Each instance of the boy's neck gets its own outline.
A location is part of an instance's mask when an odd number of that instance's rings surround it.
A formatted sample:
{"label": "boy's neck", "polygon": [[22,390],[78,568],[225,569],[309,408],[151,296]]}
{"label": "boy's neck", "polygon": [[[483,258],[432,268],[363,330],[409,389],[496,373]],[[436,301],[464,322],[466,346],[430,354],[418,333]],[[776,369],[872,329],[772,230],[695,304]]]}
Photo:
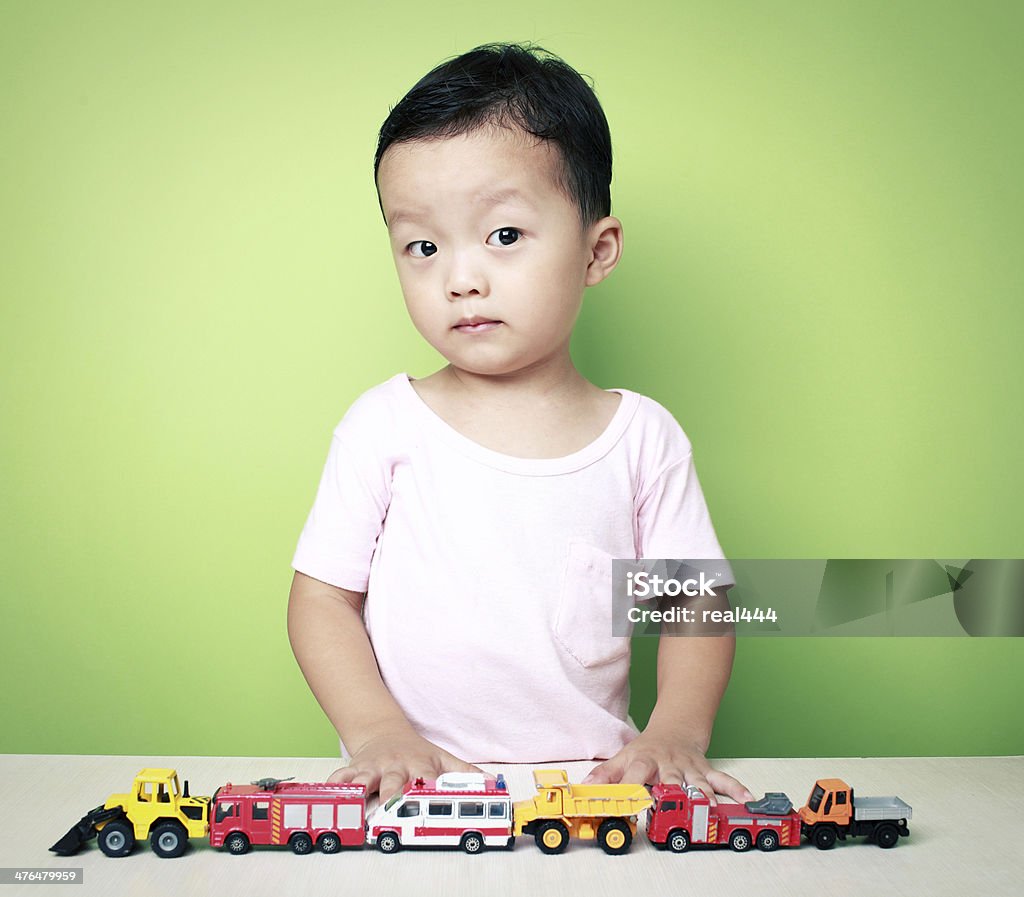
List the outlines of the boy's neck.
{"label": "boy's neck", "polygon": [[449,364],[422,380],[452,399],[468,404],[484,403],[491,408],[503,406],[511,409],[538,404],[558,404],[577,400],[598,389],[582,376],[569,358],[565,364],[555,367],[548,365],[541,369],[529,371],[519,371],[509,375],[483,375],[461,369]]}

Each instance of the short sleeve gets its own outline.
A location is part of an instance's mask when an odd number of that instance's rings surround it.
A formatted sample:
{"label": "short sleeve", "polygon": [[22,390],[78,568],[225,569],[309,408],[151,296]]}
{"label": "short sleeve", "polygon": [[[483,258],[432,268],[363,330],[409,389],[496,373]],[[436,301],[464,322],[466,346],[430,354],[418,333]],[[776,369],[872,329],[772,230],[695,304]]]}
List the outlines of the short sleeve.
{"label": "short sleeve", "polygon": [[[684,456],[668,464],[654,479],[651,485],[639,501],[637,512],[639,543],[639,557],[651,559],[712,560],[724,560],[724,555],[717,539],[699,482],[691,451]],[[732,582],[731,570],[726,577]]]}
{"label": "short sleeve", "polygon": [[346,418],[335,430],[314,503],[300,536],[292,562],[293,569],[326,583],[357,592],[366,592],[371,561],[390,501],[390,476],[386,462],[374,452],[370,442],[356,438]]}

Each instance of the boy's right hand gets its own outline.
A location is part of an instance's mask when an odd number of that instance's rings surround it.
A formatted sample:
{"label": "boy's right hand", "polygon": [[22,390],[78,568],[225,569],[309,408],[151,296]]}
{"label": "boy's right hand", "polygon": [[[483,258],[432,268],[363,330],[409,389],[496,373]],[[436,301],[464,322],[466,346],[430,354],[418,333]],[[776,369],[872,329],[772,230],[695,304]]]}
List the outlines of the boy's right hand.
{"label": "boy's right hand", "polygon": [[407,782],[417,777],[434,778],[444,772],[484,772],[477,767],[467,763],[440,748],[413,732],[400,732],[376,736],[365,742],[351,757],[348,765],[334,771],[328,778],[329,782],[365,784],[368,795],[379,791],[381,803],[400,792]]}

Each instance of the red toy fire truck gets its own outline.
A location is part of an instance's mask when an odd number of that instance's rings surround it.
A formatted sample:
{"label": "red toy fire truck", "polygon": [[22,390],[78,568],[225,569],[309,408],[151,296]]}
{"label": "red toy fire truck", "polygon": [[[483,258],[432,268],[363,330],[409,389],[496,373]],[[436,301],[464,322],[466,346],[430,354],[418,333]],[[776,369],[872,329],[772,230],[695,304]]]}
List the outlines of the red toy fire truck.
{"label": "red toy fire truck", "polygon": [[651,843],[668,846],[674,852],[684,852],[691,844],[728,845],[737,851],[745,851],[755,845],[763,851],[770,851],[782,846],[799,846],[801,836],[801,819],[787,799],[771,812],[753,811],[745,805],[723,802],[713,807],[708,797],[697,787],[659,784],[652,788],[654,803],[648,815],[647,834]]}
{"label": "red toy fire truck", "polygon": [[315,847],[324,853],[335,853],[343,846],[360,846],[364,843],[366,790],[364,785],[329,783],[296,783],[268,778],[249,785],[225,784],[214,793],[210,813],[210,845],[224,848],[231,854],[244,854],[254,845],[289,845],[295,854],[309,854]]}
{"label": "red toy fire truck", "polygon": [[506,784],[501,774],[495,779],[476,773],[445,773],[434,780],[416,779],[407,784],[402,793],[394,796],[372,814],[368,825],[367,842],[385,853],[393,853],[405,846],[460,847],[467,853],[476,854],[486,847],[511,847],[513,843],[513,821],[512,804]]}

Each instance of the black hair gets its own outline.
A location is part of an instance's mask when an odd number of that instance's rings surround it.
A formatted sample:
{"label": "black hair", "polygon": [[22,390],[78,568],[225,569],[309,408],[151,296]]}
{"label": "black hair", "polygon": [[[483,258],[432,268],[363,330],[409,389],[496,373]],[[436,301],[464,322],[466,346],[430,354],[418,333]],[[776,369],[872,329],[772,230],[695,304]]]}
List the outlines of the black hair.
{"label": "black hair", "polygon": [[577,206],[584,227],[610,214],[610,185],[612,170],[611,138],[607,121],[594,91],[577,71],[553,54],[539,47],[512,43],[493,43],[480,46],[433,68],[393,107],[380,129],[374,163],[375,183],[382,156],[391,145],[411,140],[457,136],[490,125],[518,128],[555,145],[562,162],[559,178],[564,192]]}

